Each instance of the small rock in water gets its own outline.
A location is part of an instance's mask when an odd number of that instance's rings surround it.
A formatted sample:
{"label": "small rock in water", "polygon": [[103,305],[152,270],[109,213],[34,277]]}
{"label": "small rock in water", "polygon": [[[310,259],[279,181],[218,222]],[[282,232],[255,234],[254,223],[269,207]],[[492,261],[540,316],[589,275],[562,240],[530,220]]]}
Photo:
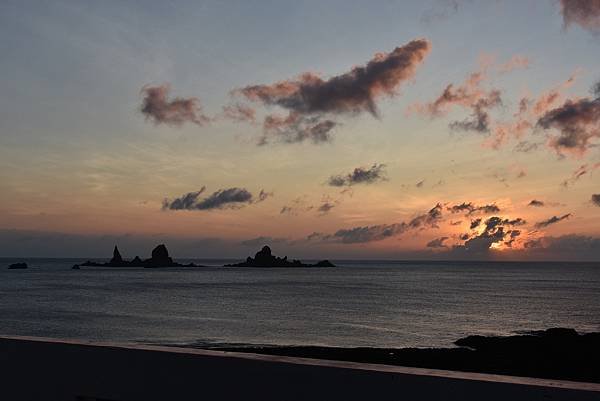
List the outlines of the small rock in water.
{"label": "small rock in water", "polygon": [[9,265],[8,269],[27,269],[28,267],[27,263],[21,262],[23,263],[16,263]]}

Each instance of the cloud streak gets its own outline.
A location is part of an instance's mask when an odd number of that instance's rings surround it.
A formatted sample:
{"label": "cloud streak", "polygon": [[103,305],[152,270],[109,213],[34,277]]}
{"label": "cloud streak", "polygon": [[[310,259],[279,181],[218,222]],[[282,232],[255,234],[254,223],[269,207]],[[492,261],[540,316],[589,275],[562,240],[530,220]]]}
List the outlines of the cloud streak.
{"label": "cloud streak", "polygon": [[226,189],[222,189],[214,192],[210,195],[202,199],[198,198],[205,190],[204,186],[198,191],[192,192],[185,194],[180,197],[173,200],[166,199],[163,203],[163,210],[194,210],[198,211],[218,209],[235,209],[240,208],[249,204],[253,204],[261,202],[274,194],[261,190],[256,198],[252,193],[245,189],[236,187]]}
{"label": "cloud streak", "polygon": [[587,164],[583,164],[572,173],[570,177],[564,180],[561,185],[566,188],[574,184],[578,181],[584,176],[591,173],[596,169],[600,168],[600,162],[591,165]]}
{"label": "cloud streak", "polygon": [[386,164],[379,164],[375,163],[370,167],[358,167],[348,174],[331,176],[328,181],[328,185],[336,187],[349,186],[360,184],[370,184],[381,181],[387,180],[385,170]]}
{"label": "cloud streak", "polygon": [[500,209],[497,205],[493,204],[482,205],[480,206],[475,205],[471,202],[462,202],[464,203],[453,205],[446,209],[452,213],[466,213],[466,215],[470,215],[478,213],[489,214],[495,213],[499,213]]}
{"label": "cloud streak", "polygon": [[339,242],[345,244],[350,244],[365,243],[379,241],[399,235],[412,230],[431,228],[437,228],[437,224],[441,221],[443,208],[441,204],[438,204],[426,213],[417,216],[407,222],[396,223],[392,224],[384,224],[368,226],[360,226],[347,229],[341,229],[332,234],[313,233],[306,239],[311,240],[318,240],[328,242]]}
{"label": "cloud streak", "polygon": [[572,216],[570,213],[559,217],[558,216],[554,216],[546,220],[544,220],[535,224],[535,228],[544,228],[570,218]]}

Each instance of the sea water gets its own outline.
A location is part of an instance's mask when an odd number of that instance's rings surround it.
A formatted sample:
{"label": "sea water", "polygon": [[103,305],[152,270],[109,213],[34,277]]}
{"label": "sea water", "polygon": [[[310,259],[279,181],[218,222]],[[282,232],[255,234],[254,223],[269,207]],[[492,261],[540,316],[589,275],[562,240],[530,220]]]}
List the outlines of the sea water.
{"label": "sea water", "polygon": [[[256,344],[391,347],[424,347],[451,346],[454,340],[471,334],[506,335],[517,332],[555,327],[571,327],[583,332],[600,331],[600,263],[404,262],[380,261],[335,261],[339,268],[224,268],[218,266],[231,261],[197,260],[193,262],[213,265],[201,268],[166,268],[162,269],[81,267],[78,271],[70,268],[82,259],[21,259],[0,259],[0,335],[22,335],[107,341],[214,346],[229,344]],[[25,260],[31,267],[25,270],[7,270],[8,264]]]}

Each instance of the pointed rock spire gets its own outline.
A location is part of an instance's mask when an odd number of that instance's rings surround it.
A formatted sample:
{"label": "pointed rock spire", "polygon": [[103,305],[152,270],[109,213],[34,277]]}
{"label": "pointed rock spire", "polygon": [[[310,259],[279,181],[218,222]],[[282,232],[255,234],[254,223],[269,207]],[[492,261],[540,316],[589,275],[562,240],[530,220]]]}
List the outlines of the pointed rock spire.
{"label": "pointed rock spire", "polygon": [[117,246],[115,245],[113,253],[113,257],[110,262],[110,264],[121,264],[123,261],[122,257],[119,251]]}

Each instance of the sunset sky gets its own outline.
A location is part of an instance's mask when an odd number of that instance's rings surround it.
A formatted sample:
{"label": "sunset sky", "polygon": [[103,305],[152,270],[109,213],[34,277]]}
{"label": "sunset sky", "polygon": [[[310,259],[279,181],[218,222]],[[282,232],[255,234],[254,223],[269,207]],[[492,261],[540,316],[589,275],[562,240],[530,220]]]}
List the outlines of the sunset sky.
{"label": "sunset sky", "polygon": [[244,257],[269,243],[276,254],[305,258],[490,259],[600,260],[600,0],[379,1],[6,1],[0,3],[0,256],[109,256],[116,242],[125,257],[148,254],[152,246],[164,241],[175,257]]}

